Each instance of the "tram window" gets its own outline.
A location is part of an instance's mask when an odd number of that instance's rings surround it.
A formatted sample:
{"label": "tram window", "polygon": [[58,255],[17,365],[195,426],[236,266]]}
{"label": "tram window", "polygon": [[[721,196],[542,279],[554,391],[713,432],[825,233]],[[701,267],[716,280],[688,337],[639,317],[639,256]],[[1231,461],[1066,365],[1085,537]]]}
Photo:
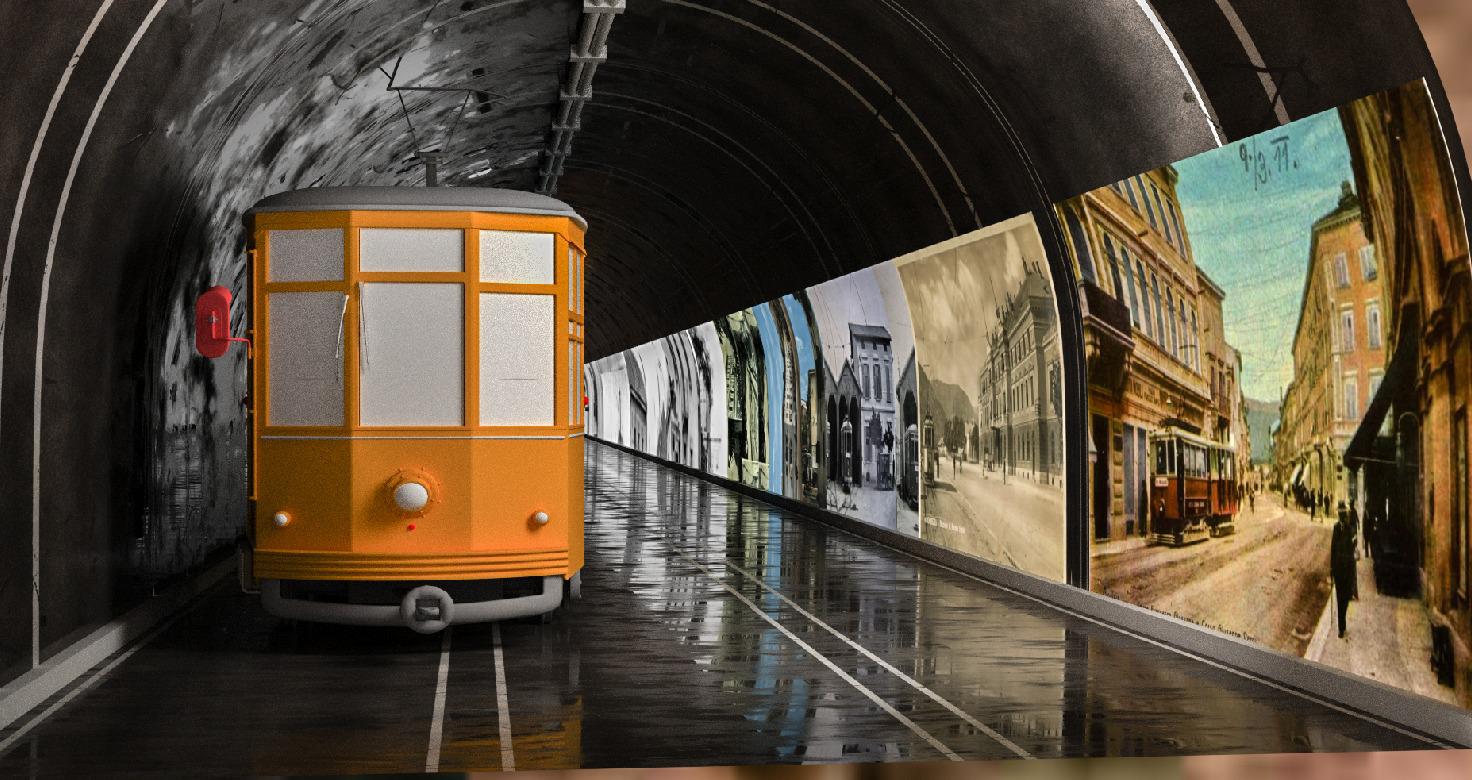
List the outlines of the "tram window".
{"label": "tram window", "polygon": [[273,230],[268,233],[268,257],[267,282],[337,281],[343,279],[344,254],[343,231],[337,228],[325,229]]}
{"label": "tram window", "polygon": [[1155,473],[1161,475],[1169,475],[1171,471],[1167,442],[1163,440],[1158,440],[1154,443],[1155,465]]}
{"label": "tram window", "polygon": [[341,292],[276,292],[268,294],[268,424],[284,426],[339,426],[343,424],[343,400],[341,331],[345,297]]}
{"label": "tram window", "polygon": [[554,424],[555,375],[554,358],[555,338],[554,297],[549,295],[482,293],[480,297],[480,424],[487,426],[545,426]]}
{"label": "tram window", "polygon": [[479,238],[480,250],[480,278],[481,282],[520,284],[553,284],[555,247],[553,234],[491,230],[481,230]]}
{"label": "tram window", "polygon": [[366,426],[458,426],[464,422],[463,286],[458,284],[394,283],[366,283],[361,285],[360,392],[360,422]]}
{"label": "tram window", "polygon": [[464,270],[464,242],[463,231],[456,229],[365,228],[360,231],[360,268],[366,272],[460,272]]}

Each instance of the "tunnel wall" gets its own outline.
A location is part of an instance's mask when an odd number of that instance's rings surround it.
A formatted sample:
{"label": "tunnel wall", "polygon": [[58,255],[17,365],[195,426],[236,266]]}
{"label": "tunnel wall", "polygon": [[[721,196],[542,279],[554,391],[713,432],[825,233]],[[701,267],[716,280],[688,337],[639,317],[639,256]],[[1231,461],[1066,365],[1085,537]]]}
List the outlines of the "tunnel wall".
{"label": "tunnel wall", "polygon": [[[770,301],[595,362],[588,368],[589,434],[671,461],[1056,580],[1066,579],[1063,377],[1058,311],[1042,241],[1032,217],[1023,216]],[[1006,524],[987,523],[988,505],[999,501],[1013,507]]]}
{"label": "tunnel wall", "polygon": [[[1468,243],[1451,157],[1426,84],[1416,81],[1056,203],[1050,220],[1019,217],[596,361],[587,367],[590,436],[1056,582],[1079,578],[1067,569],[1070,545],[1087,547],[1090,590],[1464,708],[1470,705],[1468,580],[1472,577],[1468,407],[1472,362]],[[1058,305],[1048,266],[1066,268],[1080,305]],[[1087,385],[1074,386],[1063,367],[1081,343]],[[1070,417],[1062,393],[1087,394],[1087,420]],[[1065,486],[1082,492],[1082,516],[1066,516]],[[1088,450],[1085,468],[1069,466],[1064,447]],[[1353,594],[1341,639],[1337,598]],[[1039,224],[1064,248],[1046,255]],[[1084,338],[1059,345],[1070,328]]]}

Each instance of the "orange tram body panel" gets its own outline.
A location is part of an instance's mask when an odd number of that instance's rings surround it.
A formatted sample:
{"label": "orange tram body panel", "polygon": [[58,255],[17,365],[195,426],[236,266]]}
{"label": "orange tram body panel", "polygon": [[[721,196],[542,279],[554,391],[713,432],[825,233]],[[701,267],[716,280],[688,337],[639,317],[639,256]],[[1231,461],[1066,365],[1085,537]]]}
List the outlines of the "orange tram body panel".
{"label": "orange tram body panel", "polygon": [[452,625],[551,612],[578,590],[583,559],[583,379],[585,222],[569,206],[547,196],[492,188],[383,188],[305,189],[264,198],[247,215],[253,261],[251,306],[252,512],[247,566],[270,613],[301,620],[369,625],[403,625],[426,634]]}

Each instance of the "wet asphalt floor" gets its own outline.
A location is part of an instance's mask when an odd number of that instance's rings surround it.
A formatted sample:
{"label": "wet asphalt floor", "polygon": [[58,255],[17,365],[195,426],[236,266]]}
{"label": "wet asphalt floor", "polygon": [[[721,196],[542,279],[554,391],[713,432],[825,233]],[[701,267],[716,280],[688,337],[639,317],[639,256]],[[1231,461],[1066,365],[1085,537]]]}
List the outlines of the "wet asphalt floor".
{"label": "wet asphalt floor", "polygon": [[270,617],[229,578],[106,674],[79,682],[83,688],[45,717],[29,716],[0,734],[0,776],[83,775],[123,772],[268,775],[877,761],[1413,749],[1430,746],[1415,736],[1186,656],[589,441],[584,595],[551,618],[456,628],[426,637],[404,630],[289,624]]}

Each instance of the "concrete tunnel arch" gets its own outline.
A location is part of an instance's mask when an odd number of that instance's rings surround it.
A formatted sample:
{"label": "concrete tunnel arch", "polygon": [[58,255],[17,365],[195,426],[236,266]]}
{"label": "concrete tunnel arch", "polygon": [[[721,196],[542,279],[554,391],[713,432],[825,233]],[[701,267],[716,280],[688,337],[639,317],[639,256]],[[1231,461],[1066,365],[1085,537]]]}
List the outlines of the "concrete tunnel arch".
{"label": "concrete tunnel arch", "polygon": [[[0,183],[7,244],[0,321],[0,569],[20,573],[0,584],[0,613],[27,618],[0,623],[0,670],[21,669],[229,546],[243,524],[243,361],[204,362],[191,355],[187,329],[193,295],[212,283],[243,286],[241,212],[262,195],[321,184],[423,184],[418,151],[438,150],[443,184],[538,189],[558,138],[565,80],[586,16],[608,10],[608,1],[472,0],[467,2],[142,0],[92,3],[70,16],[0,12],[0,70],[7,74]],[[1195,24],[1186,12],[1131,0],[905,4],[633,0],[619,10],[556,180],[556,194],[590,218],[589,360],[1015,215],[1117,178],[1322,109],[1433,70],[1424,48],[1403,49],[1420,35],[1408,11],[1387,13],[1370,0],[1273,13],[1238,8],[1254,48],[1266,62],[1300,61],[1313,78],[1281,78],[1273,96],[1243,60],[1243,39],[1221,18]],[[454,86],[459,92],[389,91],[394,86]],[[1298,31],[1336,29],[1309,44]]]}

